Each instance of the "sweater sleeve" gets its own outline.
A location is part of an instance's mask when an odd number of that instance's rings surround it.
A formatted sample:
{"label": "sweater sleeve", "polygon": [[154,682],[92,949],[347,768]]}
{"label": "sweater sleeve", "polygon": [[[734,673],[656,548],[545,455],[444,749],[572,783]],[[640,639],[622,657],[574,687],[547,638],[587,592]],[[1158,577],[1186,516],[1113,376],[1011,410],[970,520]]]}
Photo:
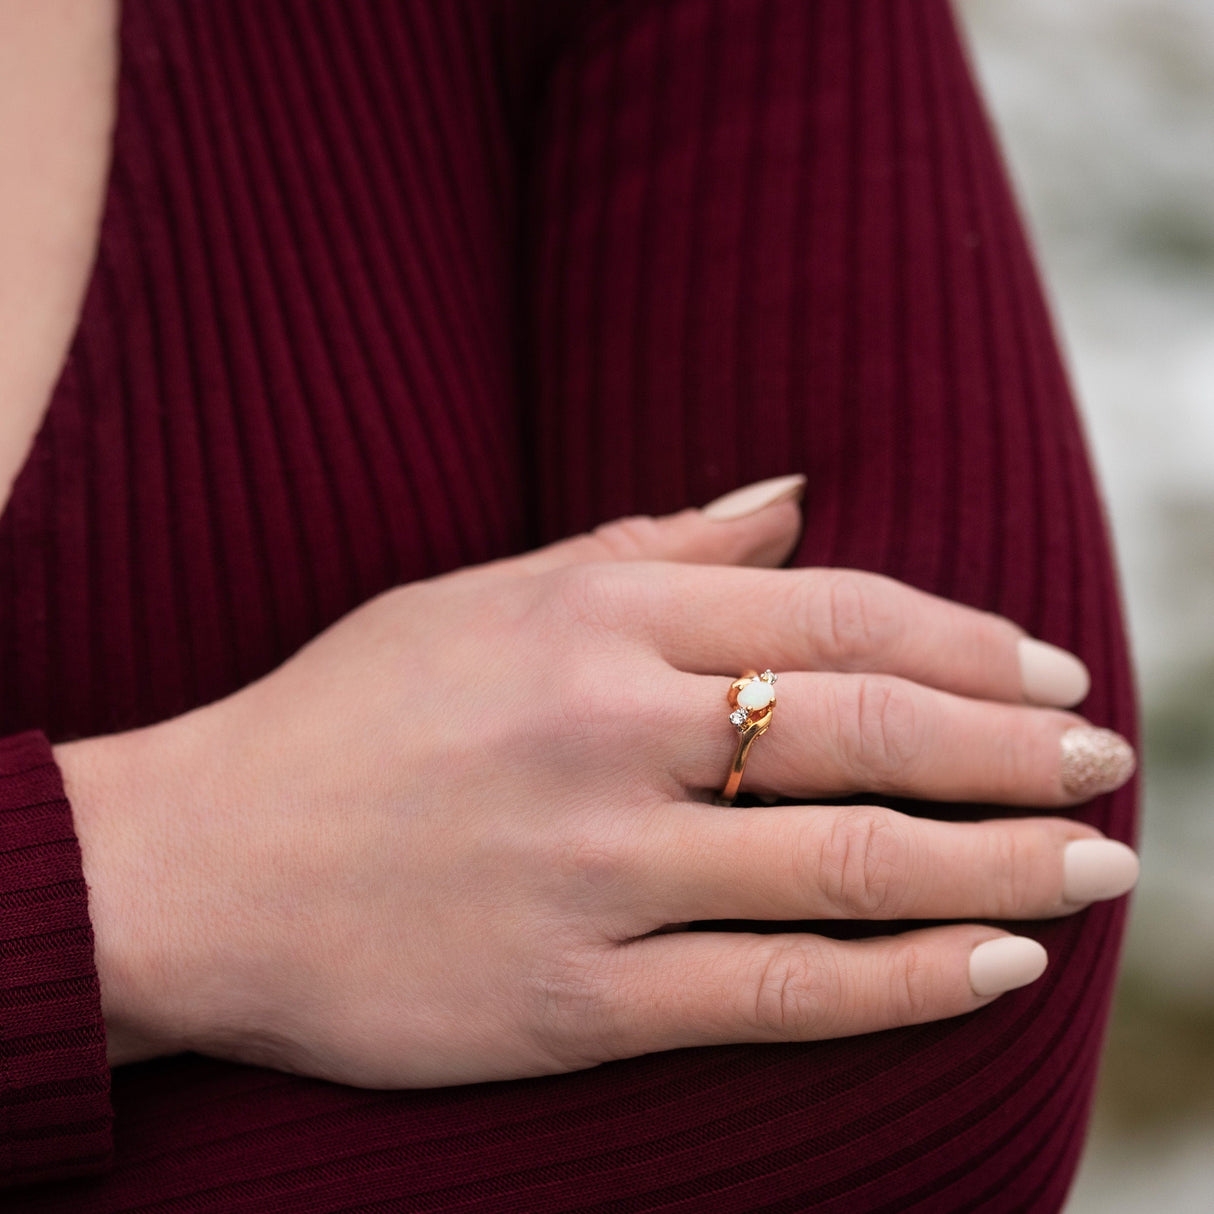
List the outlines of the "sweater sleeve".
{"label": "sweater sleeve", "polygon": [[91,927],[80,850],[60,770],[45,732],[34,730],[0,739],[0,1187],[97,1173],[110,1167],[112,1150],[110,1082]]}

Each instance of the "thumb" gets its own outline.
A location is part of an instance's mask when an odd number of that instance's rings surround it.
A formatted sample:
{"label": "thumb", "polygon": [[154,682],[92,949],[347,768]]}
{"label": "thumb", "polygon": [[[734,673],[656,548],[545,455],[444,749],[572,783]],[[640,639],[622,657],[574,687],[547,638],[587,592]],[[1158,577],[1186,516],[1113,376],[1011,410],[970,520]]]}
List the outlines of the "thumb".
{"label": "thumb", "polygon": [[689,508],[668,516],[630,516],[603,523],[588,533],[564,539],[514,560],[533,573],[569,564],[596,561],[666,560],[693,563],[777,566],[789,556],[797,539],[801,522],[800,502],[807,479],[803,474],[793,474],[765,480],[732,491],[701,508]]}

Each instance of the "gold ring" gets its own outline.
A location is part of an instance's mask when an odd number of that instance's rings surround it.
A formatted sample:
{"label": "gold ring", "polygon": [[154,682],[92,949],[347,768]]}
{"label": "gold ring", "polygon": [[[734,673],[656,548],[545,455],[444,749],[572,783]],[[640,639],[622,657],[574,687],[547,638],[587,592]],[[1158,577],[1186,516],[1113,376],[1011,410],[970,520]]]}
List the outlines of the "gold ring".
{"label": "gold ring", "polygon": [[724,788],[715,799],[716,805],[731,806],[738,793],[749,752],[753,742],[771,725],[776,699],[774,687],[778,677],[768,668],[759,674],[752,670],[731,682],[727,696],[730,707],[729,720],[739,735],[731,768]]}

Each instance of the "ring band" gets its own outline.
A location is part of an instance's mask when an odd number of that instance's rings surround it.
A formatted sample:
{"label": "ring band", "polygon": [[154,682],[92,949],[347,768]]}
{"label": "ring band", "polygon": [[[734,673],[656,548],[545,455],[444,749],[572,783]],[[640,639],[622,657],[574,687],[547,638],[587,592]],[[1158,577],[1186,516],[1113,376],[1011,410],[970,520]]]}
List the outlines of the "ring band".
{"label": "ring band", "polygon": [[737,796],[750,749],[755,739],[767,730],[773,718],[776,698],[774,688],[777,676],[768,668],[759,674],[751,670],[731,682],[727,696],[731,710],[728,719],[738,732],[737,746],[727,780],[722,791],[715,799],[715,805],[731,806]]}

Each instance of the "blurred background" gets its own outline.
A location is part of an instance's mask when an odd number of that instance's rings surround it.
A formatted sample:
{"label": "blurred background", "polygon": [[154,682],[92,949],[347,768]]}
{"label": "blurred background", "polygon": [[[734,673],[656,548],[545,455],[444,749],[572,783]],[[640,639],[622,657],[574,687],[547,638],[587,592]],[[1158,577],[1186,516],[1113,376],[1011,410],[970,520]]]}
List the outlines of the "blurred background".
{"label": "blurred background", "polygon": [[1104,486],[1119,553],[1144,710],[1144,871],[1133,905],[1131,930],[1088,1150],[1066,1214],[1214,1212],[1214,717],[1214,72],[1214,1],[1205,0],[955,0],[1033,236]]}

